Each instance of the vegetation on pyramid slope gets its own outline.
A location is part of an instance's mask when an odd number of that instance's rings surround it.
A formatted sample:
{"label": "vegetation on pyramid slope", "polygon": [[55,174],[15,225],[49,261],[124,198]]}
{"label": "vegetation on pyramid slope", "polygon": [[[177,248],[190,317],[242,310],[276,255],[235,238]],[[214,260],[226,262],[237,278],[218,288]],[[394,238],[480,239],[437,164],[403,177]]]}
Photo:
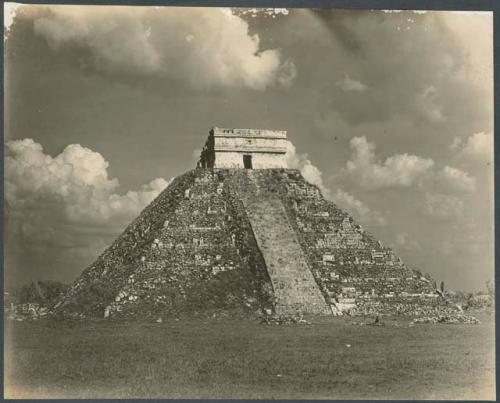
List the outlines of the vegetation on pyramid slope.
{"label": "vegetation on pyramid slope", "polygon": [[219,311],[252,314],[271,309],[277,313],[339,313],[348,309],[352,312],[365,314],[382,313],[426,314],[446,308],[436,292],[431,278],[407,267],[392,251],[378,242],[333,203],[324,199],[317,187],[306,182],[299,171],[287,169],[244,170],[238,169],[196,169],[176,178],[125,230],[117,239],[80,277],[56,306],[54,311],[86,316],[150,317],[191,315],[202,312],[209,314]]}
{"label": "vegetation on pyramid slope", "polygon": [[384,246],[332,202],[325,200],[317,187],[307,182],[298,171],[261,170],[254,173],[257,186],[269,189],[279,194],[301,246],[308,258],[309,266],[327,302],[338,311],[349,309],[351,313],[374,314],[382,313],[427,314],[445,310],[456,311],[455,305],[448,306],[435,290],[435,284],[430,275],[409,268],[394,253],[390,248]]}
{"label": "vegetation on pyramid slope", "polygon": [[179,177],[152,202],[97,261],[86,270],[57,309],[67,312],[75,311],[85,315],[141,316],[172,315],[176,316],[210,310],[229,310],[234,309],[253,312],[272,308],[272,291],[262,258],[256,245],[242,205],[224,186],[223,174],[205,170],[195,170]]}

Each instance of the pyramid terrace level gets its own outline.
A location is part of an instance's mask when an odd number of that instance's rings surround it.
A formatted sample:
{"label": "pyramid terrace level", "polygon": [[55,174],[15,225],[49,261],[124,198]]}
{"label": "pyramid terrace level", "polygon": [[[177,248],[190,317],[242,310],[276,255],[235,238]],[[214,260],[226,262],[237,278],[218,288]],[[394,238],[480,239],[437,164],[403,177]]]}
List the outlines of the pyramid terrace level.
{"label": "pyramid terrace level", "polygon": [[239,168],[254,169],[287,168],[286,158],[287,146],[287,132],[271,130],[222,128],[215,127],[209,132],[209,136],[202,151],[198,165],[201,168]]}

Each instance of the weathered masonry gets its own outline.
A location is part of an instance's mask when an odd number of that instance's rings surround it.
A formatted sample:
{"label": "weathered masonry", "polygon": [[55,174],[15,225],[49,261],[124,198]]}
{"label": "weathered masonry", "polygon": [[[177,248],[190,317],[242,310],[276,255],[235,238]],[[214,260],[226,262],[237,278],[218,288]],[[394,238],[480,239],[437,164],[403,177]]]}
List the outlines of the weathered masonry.
{"label": "weathered masonry", "polygon": [[197,168],[178,177],[147,207],[79,278],[53,308],[54,312],[80,317],[89,316],[155,318],[166,316],[178,317],[202,314],[208,316],[277,314],[282,315],[309,314],[343,314],[372,315],[376,314],[439,315],[455,312],[457,308],[439,296],[432,278],[406,266],[390,248],[385,247],[333,203],[323,197],[316,186],[307,182],[298,170],[286,168],[287,137],[284,131],[213,128],[203,151]]}
{"label": "weathered masonry", "polygon": [[201,154],[198,164],[198,168],[237,168],[256,169],[287,168],[286,160],[287,140],[287,131],[251,129],[244,129],[222,128],[215,127],[209,132],[209,136]]}

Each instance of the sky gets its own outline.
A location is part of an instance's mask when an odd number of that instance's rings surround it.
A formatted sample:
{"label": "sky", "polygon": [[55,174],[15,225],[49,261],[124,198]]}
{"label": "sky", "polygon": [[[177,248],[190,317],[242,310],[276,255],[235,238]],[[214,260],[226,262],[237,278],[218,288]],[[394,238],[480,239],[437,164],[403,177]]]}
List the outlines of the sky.
{"label": "sky", "polygon": [[494,273],[493,194],[493,38],[491,13],[428,12],[365,10],[255,9],[36,5],[23,6],[5,3],[5,219],[6,225],[5,276],[7,284],[46,279],[72,282],[174,177],[194,168],[211,126],[288,130],[290,166],[301,170],[305,178],[321,188],[324,195],[352,215],[361,225],[397,253],[408,266],[430,274],[450,288],[471,291],[482,289]]}

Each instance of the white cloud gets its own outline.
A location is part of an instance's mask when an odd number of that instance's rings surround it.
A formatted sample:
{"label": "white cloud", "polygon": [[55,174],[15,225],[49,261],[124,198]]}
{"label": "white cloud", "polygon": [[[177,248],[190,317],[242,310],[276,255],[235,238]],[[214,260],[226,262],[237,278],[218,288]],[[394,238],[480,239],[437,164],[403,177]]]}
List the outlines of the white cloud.
{"label": "white cloud", "polygon": [[493,162],[494,148],[494,144],[493,135],[489,133],[479,132],[473,134],[467,138],[465,142],[460,141],[460,139],[454,141],[452,145],[457,152],[459,157],[466,162],[484,164]]}
{"label": "white cloud", "polygon": [[396,237],[396,243],[398,247],[407,250],[420,252],[422,249],[421,245],[415,240],[410,237],[408,233],[402,232],[404,233],[398,233]]}
{"label": "white cloud", "polygon": [[464,206],[464,201],[454,196],[441,194],[436,194],[426,193],[425,197],[424,214],[433,219],[443,220],[456,219],[460,218],[463,214]]}
{"label": "white cloud", "polygon": [[366,90],[367,86],[359,81],[352,79],[346,74],[343,80],[341,81],[336,82],[336,85],[346,92],[362,92]]}
{"label": "white cloud", "polygon": [[78,256],[83,254],[95,257],[110,236],[115,236],[147,205],[168,185],[167,181],[161,178],[154,179],[137,191],[129,191],[124,194],[118,194],[119,183],[117,179],[110,178],[108,174],[109,163],[99,153],[77,144],[69,145],[56,158],[44,153],[42,146],[30,139],[7,141],[5,163],[5,185],[6,219],[9,228],[8,237],[16,248],[28,248],[35,251],[43,246],[59,249],[69,249]]}
{"label": "white cloud", "polygon": [[363,224],[369,224],[373,225],[382,226],[386,225],[387,223],[384,217],[381,213],[372,210],[363,203],[355,198],[350,194],[346,192],[341,189],[337,189],[337,190],[333,196],[333,201],[341,208],[345,210],[351,214],[356,220]]}
{"label": "white cloud", "polygon": [[[133,18],[127,10],[119,8],[113,10],[99,9],[77,6],[52,6],[47,14],[35,18],[33,24],[35,34],[42,36],[55,51],[66,45],[73,44],[86,48],[92,53],[93,61],[97,68],[111,72],[115,70],[129,72],[141,72],[147,74],[161,71],[161,55],[151,42],[148,27],[138,18]],[[138,15],[145,14],[142,10],[137,9]]]}
{"label": "white cloud", "polygon": [[440,13],[440,20],[444,27],[453,33],[453,40],[459,46],[460,52],[460,67],[459,71],[454,72],[459,81],[454,81],[454,85],[465,83],[471,92],[469,95],[475,99],[482,99],[481,106],[481,110],[486,112],[490,118],[493,116],[493,74],[494,70],[493,61],[493,12],[481,12],[473,14],[472,12],[462,13],[457,13],[449,12],[447,13]]}
{"label": "white cloud", "polygon": [[388,157],[383,161],[377,160],[375,152],[375,144],[367,141],[366,137],[353,137],[349,143],[353,152],[343,171],[343,173],[355,181],[363,188],[370,190],[399,187],[409,187],[420,181],[432,168],[434,164],[434,160],[407,154],[398,154]]}
{"label": "white cloud", "polygon": [[454,137],[454,138],[450,146],[450,149],[454,151],[455,151],[459,150],[462,146],[462,139],[459,137]]}
{"label": "white cloud", "polygon": [[445,188],[451,191],[466,192],[473,192],[476,186],[476,182],[475,178],[471,177],[468,173],[460,169],[448,166],[446,166],[436,174],[436,179],[438,184]]}
{"label": "white cloud", "polygon": [[333,194],[324,184],[321,171],[314,165],[310,161],[307,154],[298,154],[294,145],[290,142],[287,143],[287,167],[294,169],[298,169],[307,181],[317,186],[321,191],[324,197],[333,201],[341,208],[349,213],[362,224],[370,225],[385,226],[387,223],[384,217],[380,212],[372,210],[362,202],[340,188]]}
{"label": "white cloud", "polygon": [[287,144],[287,167],[294,169],[298,169],[307,181],[317,186],[321,191],[324,197],[332,200],[341,208],[352,214],[354,218],[363,224],[372,225],[383,226],[387,224],[383,215],[377,211],[372,210],[359,200],[355,199],[355,197],[339,188],[333,195],[324,185],[321,171],[314,165],[310,161],[307,154],[298,154],[294,145],[290,141]]}
{"label": "white cloud", "polygon": [[[366,137],[353,137],[350,142],[352,154],[341,172],[341,178],[348,181],[351,187],[367,191],[395,189],[401,189],[416,190],[415,197],[419,194],[430,193],[442,193],[456,195],[476,191],[476,179],[464,170],[447,165],[439,169],[435,168],[434,160],[407,154],[396,154],[388,157],[382,161],[377,158],[375,144],[367,141]],[[427,204],[431,206],[427,210],[432,215],[436,215],[436,200],[428,200]]]}
{"label": "white cloud", "polygon": [[372,210],[359,200],[356,199],[350,194],[339,188],[333,195],[324,185],[321,171],[314,165],[310,161],[307,154],[298,154],[294,145],[288,141],[287,150],[287,167],[294,169],[298,169],[306,180],[319,188],[325,198],[333,200],[339,207],[347,211],[363,224],[381,226],[386,225],[386,221],[383,215],[377,211]]}
{"label": "white cloud", "polygon": [[313,165],[309,159],[307,154],[297,154],[295,146],[291,142],[287,142],[287,151],[286,155],[287,161],[287,165],[289,168],[296,169],[300,170],[304,178],[309,182],[317,186],[322,192],[325,197],[328,198],[330,197],[330,192],[324,185],[321,171],[317,167]]}
{"label": "white cloud", "polygon": [[33,16],[35,33],[45,38],[53,49],[57,51],[68,45],[76,45],[87,49],[91,56],[88,62],[98,71],[113,74],[130,74],[153,75],[187,83],[198,89],[217,87],[244,87],[256,90],[262,90],[273,85],[289,86],[296,75],[295,65],[290,61],[282,59],[280,51],[275,49],[261,50],[259,35],[250,35],[247,21],[231,13],[230,9],[208,8],[159,7],[154,9],[143,7],[116,7],[60,6],[55,5],[41,10]]}
{"label": "white cloud", "polygon": [[431,84],[418,94],[416,98],[416,106],[417,110],[423,118],[432,123],[437,123],[443,121],[445,118],[442,111],[442,107],[438,101],[438,92],[436,88]]}

